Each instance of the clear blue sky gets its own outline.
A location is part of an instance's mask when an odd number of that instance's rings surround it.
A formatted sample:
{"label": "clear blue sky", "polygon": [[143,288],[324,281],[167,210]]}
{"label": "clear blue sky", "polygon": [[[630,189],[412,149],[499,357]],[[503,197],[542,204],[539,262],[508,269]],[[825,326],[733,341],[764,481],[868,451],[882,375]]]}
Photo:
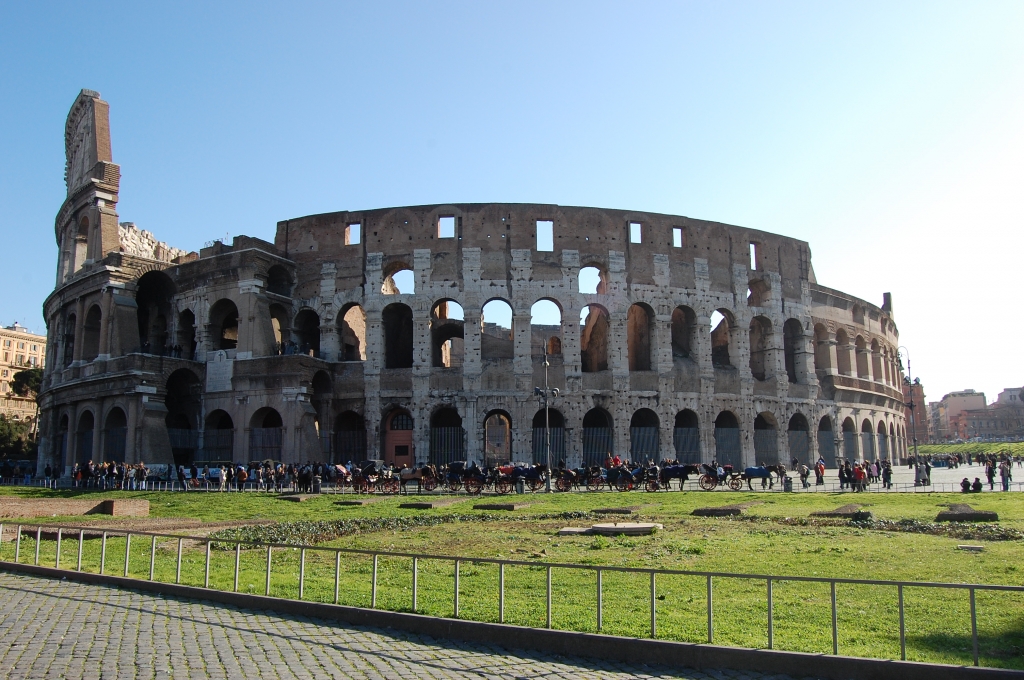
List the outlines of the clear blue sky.
{"label": "clear blue sky", "polygon": [[113,154],[123,173],[119,215],[178,247],[196,249],[213,238],[244,233],[271,239],[278,219],[334,210],[462,201],[550,202],[666,212],[758,228],[810,241],[818,281],[880,304],[883,292],[892,291],[899,330],[931,400],[966,386],[985,391],[991,400],[1002,387],[1024,385],[1021,261],[1024,238],[1024,2],[820,2],[508,3],[121,3],[4,3],[0,9],[0,197],[5,205],[0,266],[6,278],[0,320],[43,329],[40,307],[55,278],[54,218],[63,198],[63,124],[79,88],[97,89],[112,106]]}

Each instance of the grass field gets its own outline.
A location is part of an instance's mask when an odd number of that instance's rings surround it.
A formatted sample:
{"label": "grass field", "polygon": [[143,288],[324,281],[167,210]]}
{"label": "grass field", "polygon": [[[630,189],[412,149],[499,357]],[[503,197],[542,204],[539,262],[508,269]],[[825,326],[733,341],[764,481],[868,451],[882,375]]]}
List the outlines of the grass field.
{"label": "grass field", "polygon": [[923,455],[939,455],[972,454],[972,455],[1009,453],[1016,456],[1024,454],[1024,443],[974,442],[976,443],[928,445],[919,445],[919,452]]}
{"label": "grass field", "polygon": [[[893,533],[846,526],[797,526],[774,521],[858,501],[877,518],[930,521],[945,504],[964,501],[960,494],[769,494],[722,492],[533,495],[525,498],[533,504],[498,521],[473,520],[489,512],[472,510],[473,499],[426,511],[399,509],[397,497],[361,507],[338,506],[330,495],[297,504],[256,494],[153,493],[109,493],[104,495],[149,498],[153,517],[184,517],[210,520],[267,518],[281,521],[415,515],[460,515],[461,521],[397,531],[369,531],[340,539],[323,546],[523,561],[758,574],[1024,585],[1024,541],[967,541],[924,534]],[[905,588],[908,659],[965,664],[972,660],[968,592]],[[841,585],[837,586],[840,653],[899,659],[897,598],[895,587]],[[829,585],[778,580],[773,582],[775,648],[804,651],[831,652],[831,613]],[[753,647],[767,646],[766,582],[715,578],[715,643]],[[977,592],[980,649],[983,665],[1024,668],[1024,594]],[[659,638],[706,642],[706,580],[701,576],[658,576],[656,601]],[[650,575],[603,572],[604,633],[639,636],[649,635]],[[586,570],[553,569],[553,627],[586,631],[596,631],[596,573]],[[644,538],[557,537],[560,527],[590,525],[594,520],[551,519],[554,513],[636,505],[641,519],[663,523],[665,530]],[[505,621],[522,625],[545,626],[547,568],[533,564],[505,568]],[[498,566],[469,561],[460,565],[459,616],[483,621],[498,621]],[[420,560],[418,567],[418,611],[451,617],[454,605],[452,560]],[[377,607],[406,611],[411,608],[411,559],[379,558]],[[372,558],[342,554],[338,597],[343,604],[370,604]],[[335,551],[306,551],[303,599],[334,601]],[[1001,525],[1024,530],[1024,494],[991,493],[970,497],[973,507],[998,511]],[[271,594],[297,598],[300,551],[280,549],[272,555]],[[266,551],[241,551],[239,590],[264,593]],[[746,511],[761,521],[698,518],[689,515],[695,507],[761,500]],[[182,554],[182,582],[203,585],[206,548],[187,541]],[[211,587],[232,589],[235,551],[213,550],[211,558]],[[158,580],[175,580],[177,541],[158,540],[153,572]],[[134,539],[129,570],[133,576],[149,577],[150,539]],[[104,573],[124,573],[124,538],[109,538]],[[83,542],[83,568],[99,571],[100,540]],[[69,540],[62,550],[62,564],[74,566],[78,540]],[[47,540],[40,546],[41,562],[53,565],[55,544]],[[16,488],[2,492],[35,496],[69,494]],[[22,541],[21,562],[34,559],[34,540]],[[955,549],[962,542],[984,545],[984,553],[970,553]],[[14,549],[9,542],[0,547],[0,559],[12,560]]]}

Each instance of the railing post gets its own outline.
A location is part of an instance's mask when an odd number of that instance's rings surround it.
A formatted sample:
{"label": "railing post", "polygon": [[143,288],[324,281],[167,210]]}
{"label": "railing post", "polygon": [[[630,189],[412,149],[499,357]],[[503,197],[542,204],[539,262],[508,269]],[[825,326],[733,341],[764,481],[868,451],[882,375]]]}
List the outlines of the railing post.
{"label": "railing post", "polygon": [[905,625],[904,595],[903,590],[903,586],[901,583],[898,587],[898,602],[899,616],[900,638],[901,660],[906,660],[906,648]]}
{"label": "railing post", "polygon": [[305,562],[305,554],[306,550],[303,546],[300,550],[300,562],[299,585],[299,593],[298,598],[300,601],[303,599],[304,591]]}
{"label": "railing post", "polygon": [[41,526],[37,526],[36,536],[35,543],[35,554],[34,561],[35,565],[39,565],[40,557],[41,530]]}
{"label": "railing post", "polygon": [[101,576],[104,572],[105,564],[105,560],[107,540],[107,532],[104,531],[102,534],[101,545],[101,554],[100,570],[99,572]]}
{"label": "railing post", "polygon": [[597,630],[599,633],[602,629],[603,623],[602,619],[603,609],[603,597],[602,578],[603,574],[601,569],[599,567],[596,571],[597,575],[596,583],[597,597]]}
{"label": "railing post", "polygon": [[504,612],[505,608],[505,564],[500,562],[499,567],[499,622],[504,624],[505,620]]}
{"label": "railing post", "polygon": [[771,578],[767,578],[767,599],[768,621],[768,648],[769,650],[773,649],[773,583]]}
{"label": "railing post", "polygon": [[707,597],[707,620],[708,644],[713,644],[713,603],[712,576],[708,575],[706,583]]}
{"label": "railing post", "polygon": [[973,653],[973,662],[974,666],[979,666],[979,645],[977,625],[976,606],[976,594],[974,588],[970,588],[970,599],[971,621],[972,631]]}
{"label": "railing post", "polygon": [[831,581],[831,603],[832,625],[833,654],[838,656],[837,614],[836,593],[836,585],[835,581]]}
{"label": "railing post", "polygon": [[548,565],[546,572],[546,626],[549,630],[551,628],[552,614],[552,568]]}
{"label": "railing post", "polygon": [[335,571],[334,580],[334,604],[339,604],[340,588],[340,573],[341,553],[339,549],[336,553]]}
{"label": "railing post", "polygon": [[374,554],[373,556],[372,571],[371,603],[371,608],[376,608],[377,596],[377,587],[378,565],[378,555]]}
{"label": "railing post", "polygon": [[126,538],[126,544],[125,561],[123,577],[128,577],[129,569],[130,550],[131,536],[130,532],[126,532],[125,536]]}
{"label": "railing post", "polygon": [[2,547],[2,541],[3,537],[4,525],[1,521],[0,524],[0,547]]}
{"label": "railing post", "polygon": [[653,569],[650,573],[650,612],[651,616],[650,623],[650,635],[652,639],[656,637],[656,573]]}
{"label": "railing post", "polygon": [[453,618],[458,618],[459,614],[459,586],[460,566],[460,562],[457,558],[454,562],[454,587],[453,610]]}
{"label": "railing post", "polygon": [[60,559],[62,536],[62,528],[58,527],[56,546],[55,566],[56,570],[60,568]]}
{"label": "railing post", "polygon": [[84,539],[84,530],[80,530],[79,535],[77,557],[77,563],[76,570],[81,573],[82,567],[82,562]]}
{"label": "railing post", "polygon": [[418,558],[414,556],[412,566],[412,608],[413,612],[416,612],[418,607]]}
{"label": "railing post", "polygon": [[271,570],[272,550],[272,546],[268,544],[267,549],[266,574],[265,595],[268,596],[270,595],[271,580]]}
{"label": "railing post", "polygon": [[211,556],[211,547],[212,545],[211,540],[207,539],[205,549],[204,588],[209,588],[209,580]]}
{"label": "railing post", "polygon": [[149,572],[149,580],[152,581],[154,580],[155,568],[155,559],[157,542],[157,538],[154,534],[151,541],[150,565]]}
{"label": "railing post", "polygon": [[14,562],[17,563],[19,562],[20,553],[20,549],[22,530],[22,525],[18,525],[17,530],[15,544],[15,557]]}
{"label": "railing post", "polygon": [[182,547],[182,543],[183,539],[179,538],[177,545],[176,571],[175,582],[176,584],[180,584],[181,570]]}
{"label": "railing post", "polygon": [[236,543],[233,579],[233,592],[238,592],[240,564],[240,554],[241,542]]}

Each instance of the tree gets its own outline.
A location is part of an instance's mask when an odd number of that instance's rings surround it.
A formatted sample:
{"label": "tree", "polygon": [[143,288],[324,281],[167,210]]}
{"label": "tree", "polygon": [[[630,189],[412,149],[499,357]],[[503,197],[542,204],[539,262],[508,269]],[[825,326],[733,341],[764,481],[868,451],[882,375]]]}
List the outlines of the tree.
{"label": "tree", "polygon": [[31,368],[14,373],[11,385],[12,391],[19,396],[24,397],[32,396],[34,398],[38,393],[40,388],[43,372],[42,368]]}
{"label": "tree", "polygon": [[35,443],[29,441],[29,424],[10,420],[0,413],[0,457],[16,459],[33,456]]}

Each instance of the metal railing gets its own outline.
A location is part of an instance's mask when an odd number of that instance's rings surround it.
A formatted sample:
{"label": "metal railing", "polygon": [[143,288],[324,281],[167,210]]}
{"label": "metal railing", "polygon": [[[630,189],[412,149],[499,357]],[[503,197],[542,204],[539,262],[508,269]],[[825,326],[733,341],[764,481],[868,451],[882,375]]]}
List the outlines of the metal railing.
{"label": "metal railing", "polygon": [[[18,524],[14,540],[14,563],[21,563],[23,535],[34,541],[32,564],[40,566],[40,547],[50,535],[54,536],[54,567],[61,570],[62,544],[71,539],[77,546],[74,571],[83,571],[83,546],[87,537],[100,537],[99,575],[106,573],[108,538],[125,537],[123,577],[129,578],[133,539],[149,539],[148,581],[154,581],[158,538],[176,541],[174,584],[182,583],[182,560],[185,540],[203,545],[205,549],[203,568],[203,588],[211,588],[211,554],[215,543],[222,552],[226,544],[235,548],[231,591],[238,592],[242,548],[266,549],[264,595],[271,596],[274,551],[299,551],[298,600],[304,600],[307,552],[334,554],[333,604],[340,603],[342,555],[357,555],[371,558],[370,587],[370,608],[378,609],[378,570],[380,557],[411,559],[411,611],[419,612],[419,567],[421,561],[452,563],[453,618],[460,618],[460,569],[463,564],[498,566],[497,602],[499,623],[505,623],[506,567],[523,567],[546,570],[545,628],[552,629],[552,613],[555,605],[552,595],[552,571],[592,572],[596,594],[595,620],[598,633],[604,628],[603,577],[605,573],[625,573],[649,576],[649,638],[658,638],[658,577],[679,576],[704,578],[706,586],[706,641],[715,644],[715,579],[763,582],[767,612],[767,649],[775,649],[775,627],[774,584],[782,582],[814,583],[829,585],[831,614],[831,654],[839,655],[839,630],[837,585],[871,586],[874,594],[879,586],[895,588],[898,607],[900,659],[907,660],[907,633],[904,588],[924,588],[938,591],[967,590],[969,597],[973,663],[980,666],[977,591],[1024,593],[1024,586],[907,581],[772,575],[530,561],[290,544],[82,527]],[[3,540],[5,525],[0,523],[0,546]]]}

